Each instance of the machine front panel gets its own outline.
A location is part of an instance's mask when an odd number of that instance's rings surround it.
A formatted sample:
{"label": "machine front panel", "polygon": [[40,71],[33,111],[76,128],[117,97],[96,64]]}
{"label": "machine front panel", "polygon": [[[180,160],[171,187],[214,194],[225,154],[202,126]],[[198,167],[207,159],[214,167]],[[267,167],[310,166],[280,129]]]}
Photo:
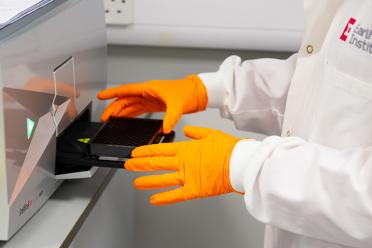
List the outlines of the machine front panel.
{"label": "machine front panel", "polygon": [[[55,177],[56,142],[57,138],[93,100],[91,111],[93,119],[98,119],[98,113],[103,109],[103,103],[99,103],[95,98],[96,93],[105,87],[106,77],[106,42],[104,17],[102,1],[98,0],[69,0],[47,13],[39,17],[33,22],[0,41],[0,80],[2,99],[2,106],[0,118],[4,118],[5,147],[0,149],[5,149],[6,159],[5,168],[0,168],[6,174],[7,188],[6,187],[9,214],[0,212],[1,216],[10,218],[0,218],[0,227],[8,230],[6,238],[0,235],[0,239],[6,240],[16,232],[42,205],[51,195],[62,182]],[[86,9],[90,9],[89,15],[86,14]]]}

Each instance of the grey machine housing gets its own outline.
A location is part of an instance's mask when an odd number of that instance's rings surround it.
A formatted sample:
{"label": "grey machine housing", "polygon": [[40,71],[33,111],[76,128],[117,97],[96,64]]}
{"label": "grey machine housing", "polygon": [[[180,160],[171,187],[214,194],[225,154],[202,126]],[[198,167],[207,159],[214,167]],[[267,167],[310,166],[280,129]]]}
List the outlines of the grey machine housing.
{"label": "grey machine housing", "polygon": [[98,91],[105,88],[106,76],[106,33],[102,0],[55,0],[32,14],[0,30],[0,84],[1,88],[0,103],[0,240],[8,240],[29,220],[57,189],[64,179],[87,178],[92,176],[96,168],[70,173],[55,175],[55,167],[57,139],[79,117],[84,116],[90,120],[99,120],[98,115],[103,108],[103,104],[94,99]]}

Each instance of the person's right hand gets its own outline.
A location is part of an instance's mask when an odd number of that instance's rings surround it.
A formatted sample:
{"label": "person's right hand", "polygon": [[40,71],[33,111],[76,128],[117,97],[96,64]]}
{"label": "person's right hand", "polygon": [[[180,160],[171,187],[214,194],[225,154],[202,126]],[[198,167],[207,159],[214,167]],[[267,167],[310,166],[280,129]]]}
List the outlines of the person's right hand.
{"label": "person's right hand", "polygon": [[101,117],[102,121],[105,121],[111,117],[133,117],[150,112],[165,112],[165,116],[163,122],[163,133],[170,133],[172,129],[183,114],[197,112],[205,109],[208,101],[207,91],[201,79],[195,75],[191,75],[183,79],[175,80],[154,80],[142,83],[133,84],[129,84],[101,91],[97,96],[100,100],[116,99],[105,109]]}

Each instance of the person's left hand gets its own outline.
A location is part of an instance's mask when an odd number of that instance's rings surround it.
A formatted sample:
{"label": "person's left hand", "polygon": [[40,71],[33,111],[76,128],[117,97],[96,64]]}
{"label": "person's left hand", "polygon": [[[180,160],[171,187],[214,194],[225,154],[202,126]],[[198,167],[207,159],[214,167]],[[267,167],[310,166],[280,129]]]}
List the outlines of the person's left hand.
{"label": "person's left hand", "polygon": [[219,131],[207,128],[186,126],[184,129],[185,135],[193,139],[189,141],[174,143],[169,143],[145,146],[137,148],[132,152],[132,158],[125,163],[125,168],[131,171],[142,171],[171,170],[176,172],[166,174],[145,176],[136,179],[134,184],[137,189],[156,189],[174,186],[183,186],[176,189],[161,193],[156,194],[151,197],[150,203],[154,205],[162,205],[179,202],[192,199],[219,195],[227,193],[234,192],[229,179],[229,171],[230,157],[233,149],[239,139]]}

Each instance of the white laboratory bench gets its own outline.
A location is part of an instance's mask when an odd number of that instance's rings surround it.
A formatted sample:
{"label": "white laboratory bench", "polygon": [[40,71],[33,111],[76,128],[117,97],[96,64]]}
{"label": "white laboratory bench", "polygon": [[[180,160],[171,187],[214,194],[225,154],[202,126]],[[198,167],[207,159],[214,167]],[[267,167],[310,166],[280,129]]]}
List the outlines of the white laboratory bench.
{"label": "white laboratory bench", "polygon": [[7,248],[33,247],[42,248],[69,247],[72,242],[107,186],[117,170],[113,169],[100,168],[91,179],[66,180],[40,210],[16,234],[12,239],[7,242],[0,242],[0,248]]}

